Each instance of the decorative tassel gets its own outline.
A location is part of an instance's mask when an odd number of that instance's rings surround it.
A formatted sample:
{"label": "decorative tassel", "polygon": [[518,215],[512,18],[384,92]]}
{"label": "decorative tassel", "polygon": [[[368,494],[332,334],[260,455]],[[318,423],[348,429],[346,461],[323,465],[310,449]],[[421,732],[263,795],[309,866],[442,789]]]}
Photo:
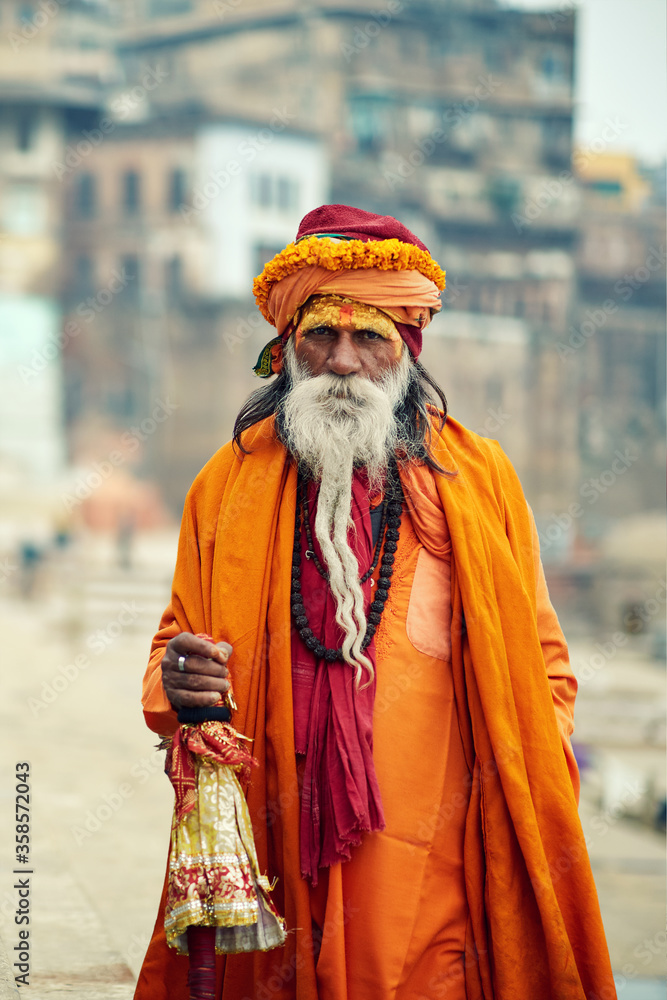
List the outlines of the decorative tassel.
{"label": "decorative tassel", "polygon": [[254,374],[261,378],[267,378],[279,373],[282,369],[283,362],[282,353],[282,341],[281,337],[275,337],[267,343],[260,353],[257,361],[253,368]]}
{"label": "decorative tassel", "polygon": [[220,954],[272,949],[285,943],[285,924],[271,901],[269,881],[260,873],[249,812],[239,777],[246,781],[255,762],[245,744],[250,742],[220,717],[222,705],[228,719],[235,705],[231,691],[209,711],[215,718],[182,724],[171,741],[162,742],[168,748],[166,768],[175,791],[165,922],[167,944],[182,954],[189,954],[191,1000],[207,1000],[215,994],[205,991],[214,988],[215,952]]}

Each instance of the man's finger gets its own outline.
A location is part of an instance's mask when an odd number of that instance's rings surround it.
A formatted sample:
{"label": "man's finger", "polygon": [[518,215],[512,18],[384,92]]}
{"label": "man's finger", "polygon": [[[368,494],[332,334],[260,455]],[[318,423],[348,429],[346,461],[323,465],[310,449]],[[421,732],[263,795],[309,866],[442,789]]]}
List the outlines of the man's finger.
{"label": "man's finger", "polygon": [[178,655],[197,654],[202,657],[209,658],[214,658],[216,661],[221,662],[221,651],[219,647],[213,643],[194,635],[190,633],[181,633],[169,642],[168,647]]}
{"label": "man's finger", "polygon": [[226,692],[230,686],[230,682],[224,678],[197,673],[191,673],[185,674],[170,672],[163,680],[165,690],[215,691]]}
{"label": "man's finger", "polygon": [[211,659],[191,654],[182,654],[184,658],[182,665],[182,670],[179,664],[179,658],[167,655],[163,663],[163,671],[176,672],[180,674],[199,674],[208,675],[214,677],[227,677],[229,672],[225,664]]}
{"label": "man's finger", "polygon": [[182,707],[212,707],[218,700],[218,692],[202,692],[183,690],[185,689],[171,690],[165,689],[170,703],[176,710]]}

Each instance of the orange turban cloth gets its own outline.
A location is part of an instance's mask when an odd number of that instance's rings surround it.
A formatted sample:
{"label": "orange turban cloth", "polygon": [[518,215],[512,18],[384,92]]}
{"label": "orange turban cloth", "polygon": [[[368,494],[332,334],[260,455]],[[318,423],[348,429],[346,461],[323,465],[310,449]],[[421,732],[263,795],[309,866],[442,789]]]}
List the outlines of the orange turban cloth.
{"label": "orange turban cloth", "polygon": [[445,275],[422,242],[393,217],[378,215],[348,206],[331,205],[321,207],[307,214],[301,222],[295,243],[290,244],[270,261],[255,280],[253,289],[258,306],[267,321],[276,327],[279,335],[263,351],[255,371],[264,377],[280,369],[280,344],[285,342],[294,328],[294,319],[300,308],[312,295],[332,294],[362,302],[380,309],[390,317],[415,358],[421,352],[422,331],[441,307],[440,292],[445,287]]}

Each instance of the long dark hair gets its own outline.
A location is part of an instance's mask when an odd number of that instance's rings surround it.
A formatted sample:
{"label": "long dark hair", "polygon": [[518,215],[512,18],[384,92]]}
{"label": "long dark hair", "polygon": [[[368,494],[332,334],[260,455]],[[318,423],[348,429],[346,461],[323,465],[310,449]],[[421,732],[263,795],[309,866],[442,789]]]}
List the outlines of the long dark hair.
{"label": "long dark hair", "polygon": [[[399,441],[408,458],[421,461],[435,471],[446,476],[455,475],[441,467],[431,454],[432,419],[435,410],[438,416],[438,429],[443,430],[447,415],[447,402],[443,390],[419,361],[414,361],[411,367],[411,376],[406,394],[396,412],[396,417],[399,424]],[[243,405],[236,418],[233,434],[234,445],[244,454],[249,454],[242,441],[242,433],[266,417],[277,414],[276,426],[277,434],[281,436],[279,406],[291,387],[291,382],[285,365],[282,371],[269,383],[254,392]]]}

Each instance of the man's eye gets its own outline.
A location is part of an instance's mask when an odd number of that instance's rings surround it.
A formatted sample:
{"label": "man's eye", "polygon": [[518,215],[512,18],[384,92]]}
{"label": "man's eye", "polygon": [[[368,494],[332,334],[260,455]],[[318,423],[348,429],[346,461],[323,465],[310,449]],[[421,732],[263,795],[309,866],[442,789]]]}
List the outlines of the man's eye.
{"label": "man's eye", "polygon": [[362,336],[366,339],[373,340],[382,339],[380,334],[375,331],[369,329],[361,331]]}
{"label": "man's eye", "polygon": [[321,336],[330,334],[332,332],[330,327],[326,326],[320,326],[307,331],[306,336]]}

